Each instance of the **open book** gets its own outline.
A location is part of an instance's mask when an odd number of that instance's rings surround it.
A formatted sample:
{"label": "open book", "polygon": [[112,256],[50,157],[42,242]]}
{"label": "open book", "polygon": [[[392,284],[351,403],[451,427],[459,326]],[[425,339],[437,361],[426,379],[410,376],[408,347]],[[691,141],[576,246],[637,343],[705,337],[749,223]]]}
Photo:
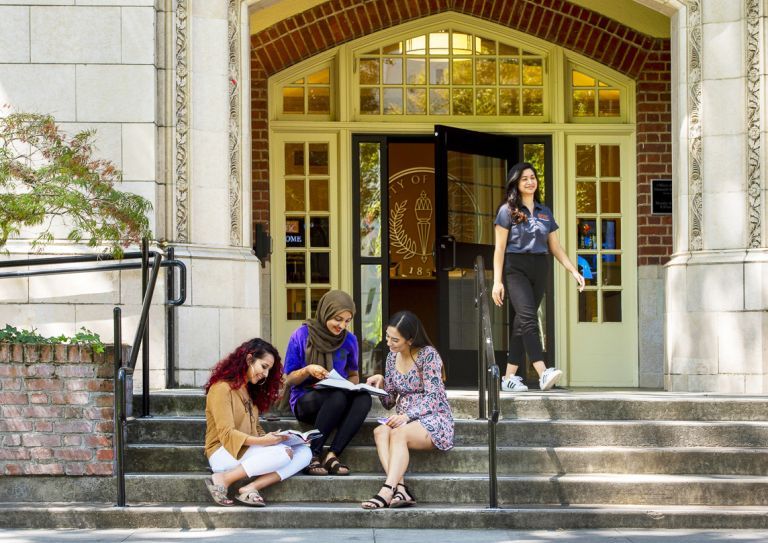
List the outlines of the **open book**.
{"label": "open book", "polygon": [[314,429],[304,432],[300,432],[296,430],[289,429],[276,432],[277,435],[284,435],[289,436],[287,440],[281,443],[281,445],[290,446],[294,446],[304,444],[309,444],[309,442],[322,436],[322,434],[318,429]]}
{"label": "open book", "polygon": [[382,389],[364,383],[354,384],[346,379],[335,370],[331,370],[327,378],[315,384],[315,388],[336,388],[359,391],[363,391],[375,396],[388,396],[387,392]]}

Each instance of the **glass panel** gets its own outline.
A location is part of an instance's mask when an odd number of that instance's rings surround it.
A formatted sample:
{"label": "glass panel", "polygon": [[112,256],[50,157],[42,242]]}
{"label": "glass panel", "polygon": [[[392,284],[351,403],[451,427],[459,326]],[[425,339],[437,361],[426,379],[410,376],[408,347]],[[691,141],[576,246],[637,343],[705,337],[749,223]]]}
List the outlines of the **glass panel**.
{"label": "glass panel", "polygon": [[305,171],[304,166],[304,143],[285,143],[285,175],[304,175]]}
{"label": "glass panel", "polygon": [[316,314],[317,307],[322,296],[326,294],[330,290],[326,288],[313,288],[310,290],[311,304],[311,316],[315,316]]}
{"label": "glass panel", "polygon": [[329,166],[328,143],[309,143],[309,175],[328,175],[329,171],[328,164]]}
{"label": "glass panel", "polygon": [[476,85],[496,85],[496,59],[480,59],[476,61]]}
{"label": "glass panel", "polygon": [[299,253],[286,253],[286,283],[297,283],[301,284],[306,282],[306,254],[303,252]]}
{"label": "glass panel", "polygon": [[602,254],[602,282],[603,286],[621,286],[622,283],[621,278],[621,254]]}
{"label": "glass panel", "polygon": [[595,94],[594,90],[573,90],[573,115],[576,117],[590,117],[595,115],[595,107],[594,100]]}
{"label": "glass panel", "polygon": [[580,177],[596,177],[596,168],[595,145],[576,145],[576,175]]}
{"label": "glass panel", "polygon": [[409,58],[407,61],[407,70],[406,83],[421,85],[426,84],[426,59],[413,59]]}
{"label": "glass panel", "polygon": [[576,213],[597,213],[596,188],[596,183],[592,182],[576,182]]}
{"label": "glass panel", "polygon": [[382,267],[378,265],[361,265],[360,274],[361,293],[360,302],[360,309],[362,330],[360,332],[361,340],[361,358],[362,376],[380,373],[383,369],[384,356],[377,356],[377,354],[384,354],[384,352],[378,353],[374,350],[382,339],[383,322],[382,309]]}
{"label": "glass panel", "polygon": [[596,221],[593,219],[589,219],[577,218],[577,231],[578,239],[577,246],[579,249],[592,250],[597,250],[597,240]]}
{"label": "glass panel", "polygon": [[499,41],[499,54],[502,55],[515,55],[515,56],[520,54],[519,48],[504,43]]}
{"label": "glass panel", "polygon": [[576,70],[572,70],[572,85],[575,87],[594,87],[596,83],[594,78],[587,75]]}
{"label": "glass panel", "polygon": [[489,89],[478,89],[476,97],[476,115],[496,115],[496,91],[494,87]]}
{"label": "glass panel", "polygon": [[528,116],[539,116],[543,115],[543,89],[531,89],[525,88],[523,91],[523,115]]}
{"label": "glass panel", "polygon": [[458,242],[481,244],[493,244],[493,222],[498,204],[503,197],[503,190],[506,178],[506,168],[505,161],[495,158],[449,151],[448,156],[448,233],[454,236]]}
{"label": "glass panel", "polygon": [[446,30],[442,32],[434,33],[429,34],[429,54],[440,54],[444,55],[449,53],[449,34]]}
{"label": "glass panel", "polygon": [[520,115],[520,111],[519,96],[520,96],[519,89],[514,88],[510,89],[503,88],[499,90],[499,113],[502,115]]}
{"label": "glass panel", "polygon": [[402,46],[402,42],[396,42],[389,45],[383,47],[382,50],[383,54],[402,54],[403,51]]}
{"label": "glass panel", "polygon": [[597,291],[586,291],[579,294],[579,322],[597,322]]}
{"label": "glass panel", "polygon": [[449,114],[449,89],[430,89],[429,99],[430,103],[429,109],[431,114]]}
{"label": "glass panel", "polygon": [[329,217],[311,217],[309,227],[310,246],[314,248],[322,247],[325,248],[329,247]]}
{"label": "glass panel", "polygon": [[608,250],[617,250],[621,249],[621,219],[616,218],[614,219],[603,219],[601,222],[602,233],[601,231],[602,240],[601,247]]}
{"label": "glass panel", "polygon": [[426,88],[417,88],[415,89],[407,89],[407,95],[406,112],[409,114],[426,114],[427,107],[426,102]]}
{"label": "glass panel", "polygon": [[327,179],[310,179],[310,211],[329,211],[329,184]]}
{"label": "glass panel", "polygon": [[600,182],[601,198],[601,213],[620,213],[620,182],[610,181],[609,182]]}
{"label": "glass panel", "polygon": [[318,283],[323,284],[330,283],[330,262],[329,253],[324,252],[322,253],[310,253],[311,275],[311,282],[316,284]]}
{"label": "glass panel", "polygon": [[304,113],[304,87],[285,87],[283,90],[283,113]]}
{"label": "glass panel", "polygon": [[380,143],[360,143],[360,215],[361,219],[360,230],[360,256],[381,256],[381,233],[380,229],[381,209],[381,164]]}
{"label": "glass panel", "polygon": [[523,85],[543,85],[543,64],[542,59],[523,59]]}
{"label": "glass panel", "polygon": [[620,156],[620,146],[616,145],[602,145],[600,149],[600,173],[601,177],[621,177]]}
{"label": "glass panel", "polygon": [[472,312],[465,309],[469,307],[473,307],[475,286],[475,270],[465,268],[448,271],[448,305],[449,349],[477,351],[478,340],[476,319]]}
{"label": "glass panel", "polygon": [[383,92],[383,106],[384,114],[403,114],[403,88],[385,88]]}
{"label": "glass panel", "polygon": [[290,83],[293,85],[304,85],[305,80],[303,79],[305,78],[300,78]]}
{"label": "glass panel", "polygon": [[305,184],[304,179],[285,179],[285,211],[305,211]]}
{"label": "glass panel", "polygon": [[397,85],[402,84],[403,80],[402,58],[385,58],[383,61],[383,84],[395,84]]}
{"label": "glass panel", "polygon": [[430,71],[430,85],[445,85],[449,84],[449,59],[430,59],[429,63]]}
{"label": "glass panel", "polygon": [[496,55],[496,41],[485,38],[479,37],[475,37],[475,52],[480,55]]}
{"label": "glass panel", "polygon": [[452,94],[452,99],[453,113],[456,115],[472,115],[473,113],[472,103],[473,99],[473,93],[472,89],[453,89]]}
{"label": "glass panel", "polygon": [[287,320],[303,320],[307,318],[306,311],[305,289],[286,289]]}
{"label": "glass panel", "polygon": [[603,322],[622,322],[621,313],[621,291],[603,291]]}
{"label": "glass panel", "polygon": [[620,94],[618,90],[598,90],[599,116],[602,117],[616,117],[620,116]]}
{"label": "glass panel", "polygon": [[502,85],[520,85],[520,70],[519,59],[515,58],[510,58],[508,59],[501,59],[499,69],[499,83]]}
{"label": "glass panel", "polygon": [[287,217],[285,221],[285,230],[286,240],[285,238],[286,247],[290,248],[305,247],[305,221],[303,217]]}
{"label": "glass panel", "polygon": [[380,73],[379,68],[379,59],[360,59],[360,68],[359,83],[362,85],[370,85],[379,83],[379,77]]}
{"label": "glass panel", "polygon": [[330,84],[330,68],[326,67],[308,76],[308,84]]}
{"label": "glass panel", "polygon": [[472,59],[452,59],[452,83],[455,85],[472,85]]}
{"label": "glass panel", "polygon": [[452,47],[454,55],[472,55],[472,37],[470,34],[466,34],[458,32],[454,32],[452,36]]}
{"label": "glass panel", "polygon": [[380,114],[380,105],[379,88],[360,88],[360,109],[362,114]]}
{"label": "glass panel", "polygon": [[597,254],[577,254],[577,267],[579,271],[585,279],[586,286],[597,286],[598,283],[597,278]]}
{"label": "glass panel", "polygon": [[426,53],[426,36],[419,36],[414,38],[406,40],[405,44],[405,50],[406,54],[410,55],[414,54],[418,54],[422,55]]}
{"label": "glass panel", "polygon": [[326,87],[309,87],[308,111],[309,113],[318,114],[330,114],[330,88]]}

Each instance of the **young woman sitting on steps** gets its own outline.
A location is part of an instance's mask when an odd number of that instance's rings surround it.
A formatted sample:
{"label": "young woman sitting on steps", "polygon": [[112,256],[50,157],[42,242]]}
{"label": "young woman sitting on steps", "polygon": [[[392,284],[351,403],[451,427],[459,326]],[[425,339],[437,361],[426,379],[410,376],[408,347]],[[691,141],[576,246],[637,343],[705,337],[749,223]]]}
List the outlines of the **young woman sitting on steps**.
{"label": "young woman sitting on steps", "polygon": [[448,450],[453,447],[454,423],[443,382],[444,370],[440,355],[432,345],[419,319],[410,311],[400,311],[393,316],[386,331],[386,337],[390,352],[387,357],[384,377],[379,374],[370,377],[366,383],[385,389],[390,395],[379,398],[386,409],[396,408],[396,414],[391,416],[374,430],[374,437],[379,458],[386,474],[386,480],[377,494],[360,505],[365,509],[395,508],[415,505],[414,493],[405,485],[404,476],[409,464],[409,450]]}
{"label": "young woman sitting on steps", "polygon": [[215,503],[224,506],[236,505],[229,495],[229,486],[243,479],[256,477],[253,481],[241,487],[233,499],[248,506],[261,507],[265,505],[259,490],[292,476],[309,464],[311,457],[309,447],[305,445],[289,447],[280,444],[288,437],[263,430],[258,421],[259,411],[266,411],[277,400],[282,374],[282,368],[277,350],[265,340],[256,338],[244,343],[215,366],[206,385],[206,423],[205,450],[213,475],[206,480],[206,485]]}

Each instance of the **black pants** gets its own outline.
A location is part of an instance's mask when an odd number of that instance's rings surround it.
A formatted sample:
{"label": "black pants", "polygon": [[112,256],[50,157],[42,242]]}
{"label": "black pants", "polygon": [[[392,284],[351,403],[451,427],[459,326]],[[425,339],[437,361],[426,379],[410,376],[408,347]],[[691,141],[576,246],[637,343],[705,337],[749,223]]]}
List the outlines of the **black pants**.
{"label": "black pants", "polygon": [[550,267],[550,256],[543,254],[518,254],[509,253],[505,254],[504,273],[507,297],[513,309],[513,316],[507,363],[515,365],[523,364],[525,353],[531,362],[543,360],[543,353],[538,320],[538,308],[544,296]]}
{"label": "black pants", "polygon": [[357,392],[335,389],[311,390],[297,400],[295,412],[296,418],[301,422],[312,425],[324,435],[310,443],[313,456],[321,456],[323,447],[327,439],[335,429],[336,433],[329,450],[339,456],[354,436],[358,432],[371,408],[372,403],[371,396],[365,392]]}

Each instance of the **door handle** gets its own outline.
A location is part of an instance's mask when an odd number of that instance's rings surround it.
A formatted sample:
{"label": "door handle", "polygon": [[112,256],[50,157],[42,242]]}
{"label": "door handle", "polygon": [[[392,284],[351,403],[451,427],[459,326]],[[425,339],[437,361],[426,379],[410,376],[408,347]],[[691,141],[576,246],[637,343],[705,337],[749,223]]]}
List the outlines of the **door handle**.
{"label": "door handle", "polygon": [[[450,271],[456,268],[457,255],[456,240],[452,235],[445,235],[440,237],[439,241],[441,269],[443,271]],[[445,256],[447,249],[448,251],[450,245],[451,254],[450,265],[447,265]]]}

